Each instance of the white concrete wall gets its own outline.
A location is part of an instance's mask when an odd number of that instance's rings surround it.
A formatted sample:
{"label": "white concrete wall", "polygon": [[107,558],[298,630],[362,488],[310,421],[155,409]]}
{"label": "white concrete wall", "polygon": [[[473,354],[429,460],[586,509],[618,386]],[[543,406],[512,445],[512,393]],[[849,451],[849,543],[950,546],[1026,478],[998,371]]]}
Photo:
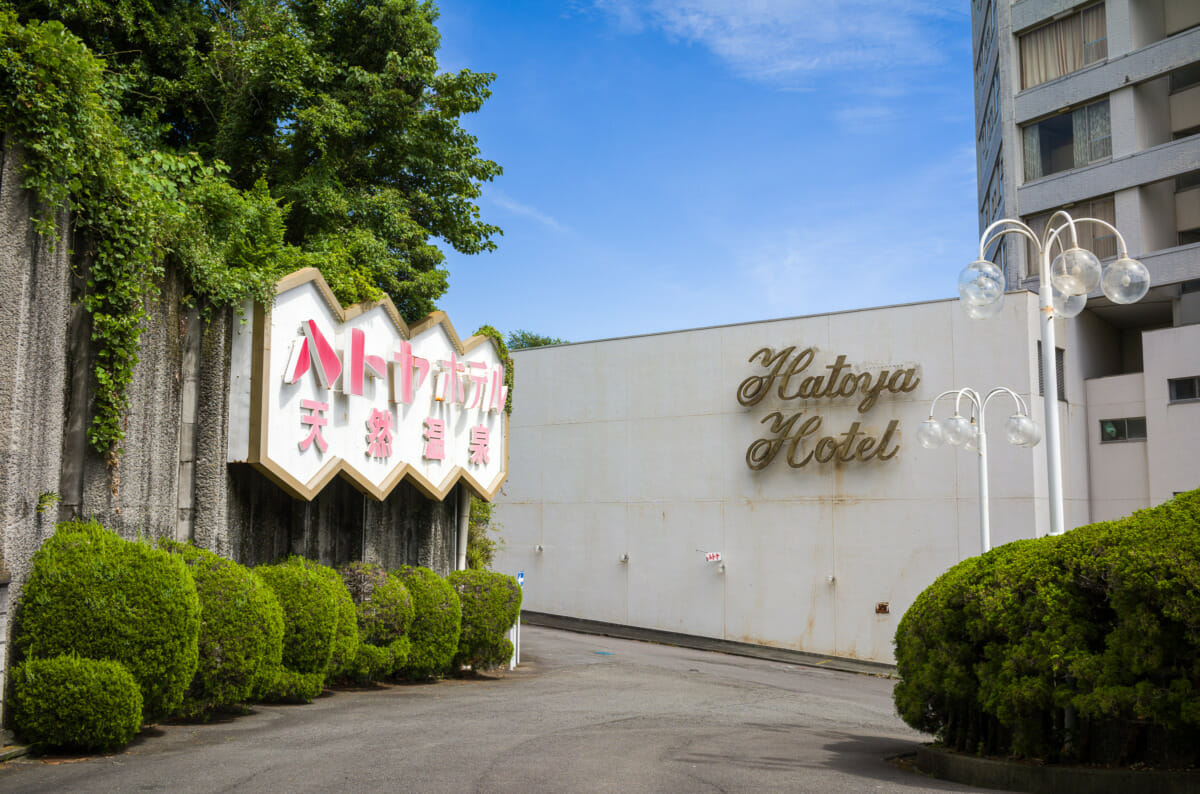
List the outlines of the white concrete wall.
{"label": "white concrete wall", "polygon": [[1104,420],[1146,416],[1145,381],[1143,373],[1129,373],[1086,381],[1087,397],[1090,496],[1091,518],[1095,521],[1110,520],[1127,515],[1150,504],[1147,440],[1101,443],[1100,424]]}
{"label": "white concrete wall", "polygon": [[[948,388],[1009,386],[1021,393],[1041,422],[1034,353],[1038,334],[1037,296],[1014,292],[1000,317],[983,323],[967,320],[954,300],[514,352],[516,379],[509,478],[494,512],[504,541],[495,568],[507,573],[525,572],[525,609],[549,613],[864,659],[891,661],[895,625],[916,595],[951,565],[979,552],[977,456],[961,450],[922,450],[914,436],[935,395]],[[820,372],[841,353],[856,372],[918,364],[921,383],[911,394],[886,395],[868,413],[858,413],[855,400],[765,400],[752,408],[739,405],[735,392],[745,378],[765,372],[750,356],[764,346],[777,350],[792,345],[819,349],[807,372]],[[1010,398],[1001,395],[988,408],[992,545],[1047,532],[1044,446],[1027,451],[1004,441],[1003,422],[1014,410]],[[899,450],[892,460],[788,467],[785,451],[760,472],[746,466],[746,447],[769,434],[762,420],[775,410],[822,415],[822,434],[843,434],[854,420],[876,436],[897,418]],[[1068,524],[1088,520],[1086,411],[1081,404],[1059,406],[1066,435]],[[1068,348],[1068,396],[1080,402],[1085,394],[1081,364],[1072,364],[1070,341],[1082,332],[1059,331]],[[703,559],[708,550],[724,554],[726,571]],[[890,614],[875,614],[878,602],[889,602]],[[952,407],[943,401],[936,416],[949,417]]]}
{"label": "white concrete wall", "polygon": [[1169,403],[1168,379],[1200,375],[1200,324],[1143,333],[1145,393],[1147,424],[1150,492],[1151,504],[1157,504],[1171,498],[1175,492],[1190,490],[1200,486],[1200,401]]}

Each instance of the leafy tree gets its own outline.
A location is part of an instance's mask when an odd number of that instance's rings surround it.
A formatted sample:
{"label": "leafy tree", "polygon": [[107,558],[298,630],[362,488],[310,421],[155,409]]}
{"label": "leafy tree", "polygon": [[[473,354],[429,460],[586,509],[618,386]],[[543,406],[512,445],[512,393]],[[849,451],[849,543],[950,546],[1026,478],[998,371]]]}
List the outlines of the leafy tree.
{"label": "leafy tree", "polygon": [[550,345],[567,344],[569,340],[542,335],[526,330],[516,330],[510,332],[507,338],[507,346],[511,349],[525,349]]}
{"label": "leafy tree", "polygon": [[417,0],[96,0],[16,0],[21,19],[58,19],[116,71],[124,89],[119,100],[125,125],[147,146],[200,154],[205,163],[226,163],[229,183],[240,191],[251,191],[263,179],[272,197],[287,207],[283,240],[309,255],[343,302],[376,299],[387,293],[410,321],[426,315],[447,286],[443,254],[430,240],[437,237],[466,254],[494,249],[499,228],[481,221],[476,203],[482,183],[502,173],[498,164],[480,157],[476,139],[460,128],[458,118],[481,108],[495,75],[469,72],[439,73],[435,54],[440,44],[435,5]]}
{"label": "leafy tree", "polygon": [[[459,117],[481,109],[495,75],[469,72],[439,73],[436,55],[440,42],[434,3],[402,0],[2,0],[0,15],[0,132],[10,132],[26,153],[23,183],[49,209],[68,204],[90,267],[84,304],[93,318],[95,413],[88,440],[115,467],[124,433],[125,393],[137,360],[144,299],[155,295],[164,257],[190,280],[191,299],[206,309],[271,298],[276,278],[299,267],[317,266],[343,304],[389,296],[409,322],[425,316],[448,287],[443,255],[434,237],[467,254],[491,250],[500,229],[481,220],[477,205],[481,184],[502,173],[498,164],[482,158],[475,138],[460,128]],[[39,231],[52,231],[53,215],[37,219]]]}

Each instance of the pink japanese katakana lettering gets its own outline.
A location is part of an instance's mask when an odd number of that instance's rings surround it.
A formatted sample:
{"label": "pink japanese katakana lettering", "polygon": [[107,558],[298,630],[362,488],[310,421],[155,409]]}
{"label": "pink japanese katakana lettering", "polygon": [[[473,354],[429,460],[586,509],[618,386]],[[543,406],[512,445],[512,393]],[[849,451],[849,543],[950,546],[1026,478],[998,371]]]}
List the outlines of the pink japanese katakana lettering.
{"label": "pink japanese katakana lettering", "polygon": [[445,421],[428,416],[424,421],[424,438],[426,442],[423,455],[424,459],[437,460],[445,460]]}
{"label": "pink japanese katakana lettering", "polygon": [[492,374],[491,395],[488,411],[500,411],[504,409],[507,397],[507,387],[504,382],[504,369],[503,365],[498,365],[493,368]]}
{"label": "pink japanese katakana lettering", "polygon": [[302,452],[307,451],[314,441],[322,453],[327,452],[328,444],[322,435],[321,428],[327,426],[328,418],[323,415],[329,408],[329,403],[325,403],[307,399],[302,399],[300,409],[312,412],[308,414],[302,414],[300,420],[302,424],[309,426],[309,431],[307,436],[299,442],[299,447]]}
{"label": "pink japanese katakana lettering", "polygon": [[471,428],[469,447],[469,462],[476,464],[489,464],[489,440],[490,434],[489,430],[486,426],[481,425]]}
{"label": "pink japanese katakana lettering", "polygon": [[312,367],[321,386],[328,390],[342,372],[342,364],[333,348],[322,333],[314,320],[307,320],[302,323],[303,337],[293,342],[288,363],[284,371],[284,383],[295,384]]}
{"label": "pink japanese katakana lettering", "polygon": [[351,330],[350,341],[346,356],[348,363],[343,379],[342,391],[346,393],[360,396],[364,394],[365,381],[368,376],[381,379],[386,377],[386,363],[382,357],[365,354],[365,348],[366,336],[364,330],[355,328]]}
{"label": "pink japanese katakana lettering", "polygon": [[369,432],[367,436],[367,455],[372,458],[385,459],[391,456],[393,435],[392,430],[392,415],[390,411],[372,409],[372,415],[366,422]]}
{"label": "pink japanese katakana lettering", "polygon": [[[393,354],[393,360],[395,364],[394,372],[392,401],[407,404],[412,404],[414,400],[416,391],[425,381],[430,371],[430,363],[427,359],[413,355],[411,343],[404,341],[400,341],[397,349]],[[414,369],[416,376],[414,380]]]}
{"label": "pink japanese katakana lettering", "polygon": [[[468,407],[469,411],[482,406],[488,378],[486,373],[487,365],[485,362],[470,361],[466,363],[470,369],[469,378],[472,400]],[[479,371],[481,374],[474,374]]]}
{"label": "pink japanese katakana lettering", "polygon": [[466,368],[464,364],[458,361],[456,354],[452,353],[449,360],[438,360],[438,365],[442,370],[439,374],[439,378],[443,383],[440,396],[435,394],[435,400],[461,404],[465,401],[466,395],[460,375]]}

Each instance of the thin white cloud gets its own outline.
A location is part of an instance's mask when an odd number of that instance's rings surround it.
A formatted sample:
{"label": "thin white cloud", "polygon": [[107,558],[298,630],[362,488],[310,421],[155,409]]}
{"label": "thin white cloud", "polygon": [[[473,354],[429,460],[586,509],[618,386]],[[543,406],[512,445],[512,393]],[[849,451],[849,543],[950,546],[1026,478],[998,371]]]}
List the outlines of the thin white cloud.
{"label": "thin white cloud", "polygon": [[532,206],[520,202],[510,197],[502,191],[495,189],[488,189],[486,195],[490,202],[511,214],[530,219],[550,229],[557,231],[565,231],[568,229],[556,219]]}
{"label": "thin white cloud", "polygon": [[785,83],[803,82],[830,72],[863,69],[894,70],[940,62],[944,57],[934,23],[966,14],[966,2],[947,3],[943,0],[720,0],[595,0],[595,7],[612,16],[623,30],[657,29],[676,39],[702,44],[740,73],[752,78]]}

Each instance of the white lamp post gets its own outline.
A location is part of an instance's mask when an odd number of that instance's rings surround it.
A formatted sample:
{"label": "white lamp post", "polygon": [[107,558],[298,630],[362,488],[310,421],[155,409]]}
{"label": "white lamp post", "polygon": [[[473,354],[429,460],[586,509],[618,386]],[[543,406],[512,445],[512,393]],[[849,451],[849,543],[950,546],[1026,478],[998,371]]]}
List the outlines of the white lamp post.
{"label": "white lamp post", "polygon": [[[958,287],[963,310],[970,318],[981,319],[997,315],[1003,304],[1005,284],[1004,273],[997,265],[985,259],[986,249],[1006,234],[1018,234],[1031,241],[1038,251],[1041,264],[1039,296],[1041,319],[1042,367],[1051,534],[1061,534],[1064,530],[1062,478],[1061,439],[1058,423],[1058,397],[1054,316],[1073,317],[1082,311],[1089,293],[1099,287],[1113,303],[1126,304],[1140,300],[1149,289],[1150,276],[1144,265],[1128,256],[1125,241],[1117,229],[1106,221],[1093,218],[1074,219],[1064,210],[1051,215],[1041,241],[1027,225],[1018,220],[1002,219],[991,224],[981,236],[979,259],[967,266],[959,276]],[[1094,253],[1079,248],[1076,226],[1084,223],[1100,225],[1115,235],[1118,246],[1118,260],[1104,267]],[[1050,253],[1056,243],[1063,248],[1060,238],[1065,233],[1070,244],[1050,263]]]}
{"label": "white lamp post", "polygon": [[[983,396],[971,388],[946,391],[935,397],[930,406],[929,418],[918,427],[917,439],[924,448],[931,449],[947,444],[952,446],[977,449],[979,460],[978,468],[979,486],[981,553],[990,550],[989,496],[987,466],[987,442],[985,416],[987,405],[998,394],[1008,394],[1016,402],[1018,410],[1005,421],[1005,435],[1010,444],[1030,448],[1036,446],[1041,438],[1041,428],[1028,415],[1027,406],[1019,395],[1005,387],[996,387]],[[956,395],[954,416],[940,423],[933,418],[937,401],[951,394]],[[970,401],[972,409],[969,420],[960,414],[961,402],[965,396]]]}

